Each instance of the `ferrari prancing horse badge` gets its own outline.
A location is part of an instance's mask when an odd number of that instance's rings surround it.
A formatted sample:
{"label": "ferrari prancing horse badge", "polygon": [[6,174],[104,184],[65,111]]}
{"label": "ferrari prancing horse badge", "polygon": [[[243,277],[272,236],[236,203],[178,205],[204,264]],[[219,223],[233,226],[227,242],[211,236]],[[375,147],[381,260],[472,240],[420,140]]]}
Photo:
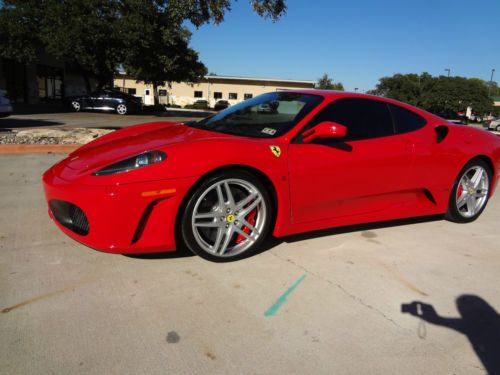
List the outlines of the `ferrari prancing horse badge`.
{"label": "ferrari prancing horse badge", "polygon": [[281,154],[281,150],[280,147],[273,145],[271,146],[269,146],[271,150],[271,151],[275,156],[279,158]]}

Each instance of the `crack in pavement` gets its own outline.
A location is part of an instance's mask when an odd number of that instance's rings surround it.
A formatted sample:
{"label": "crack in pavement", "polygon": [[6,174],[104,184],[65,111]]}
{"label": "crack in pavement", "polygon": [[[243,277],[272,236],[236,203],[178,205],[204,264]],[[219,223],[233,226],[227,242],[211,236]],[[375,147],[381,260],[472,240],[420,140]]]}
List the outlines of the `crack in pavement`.
{"label": "crack in pavement", "polygon": [[390,322],[390,323],[406,332],[413,332],[408,329],[401,326],[397,323],[391,318],[384,313],[373,306],[367,303],[360,298],[346,290],[342,285],[326,278],[316,273],[311,271],[305,267],[288,258],[283,258],[276,254],[272,251],[269,251],[270,254],[281,260],[289,263],[301,269],[315,277],[331,285],[336,287],[344,294],[353,300],[365,307],[373,311],[386,320]]}

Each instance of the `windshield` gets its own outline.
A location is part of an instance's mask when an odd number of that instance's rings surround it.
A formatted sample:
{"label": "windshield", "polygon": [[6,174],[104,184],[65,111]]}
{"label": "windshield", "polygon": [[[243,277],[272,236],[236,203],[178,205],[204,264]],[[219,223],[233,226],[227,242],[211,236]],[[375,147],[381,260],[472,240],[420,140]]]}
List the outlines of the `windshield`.
{"label": "windshield", "polygon": [[323,100],[322,96],[290,92],[274,92],[265,94],[246,100],[221,112],[196,123],[190,123],[187,125],[218,132],[249,137],[268,138],[277,137],[284,134],[291,129],[307,114]]}

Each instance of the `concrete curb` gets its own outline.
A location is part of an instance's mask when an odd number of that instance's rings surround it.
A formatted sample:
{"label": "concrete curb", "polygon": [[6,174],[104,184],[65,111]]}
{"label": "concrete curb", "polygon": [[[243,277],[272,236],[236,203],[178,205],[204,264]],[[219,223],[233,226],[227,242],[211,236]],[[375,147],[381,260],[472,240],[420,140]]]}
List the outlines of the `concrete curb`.
{"label": "concrete curb", "polygon": [[64,153],[66,154],[71,152],[84,145],[80,144],[5,144],[0,146],[0,154],[22,154],[45,153]]}

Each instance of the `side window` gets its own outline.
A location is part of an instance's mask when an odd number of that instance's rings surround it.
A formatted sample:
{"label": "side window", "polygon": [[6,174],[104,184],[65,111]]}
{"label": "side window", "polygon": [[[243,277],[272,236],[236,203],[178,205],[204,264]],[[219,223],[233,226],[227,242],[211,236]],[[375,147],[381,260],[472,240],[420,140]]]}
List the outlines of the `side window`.
{"label": "side window", "polygon": [[419,129],[425,126],[426,120],[422,117],[408,110],[401,107],[395,105],[389,104],[389,107],[393,117],[396,127],[396,132],[399,134],[411,132]]}
{"label": "side window", "polygon": [[309,128],[323,121],[332,121],[343,125],[347,127],[347,135],[342,141],[360,140],[387,136],[395,134],[391,114],[386,103],[368,99],[349,99],[340,99],[335,101],[327,106],[318,114],[312,120],[308,127]]}

